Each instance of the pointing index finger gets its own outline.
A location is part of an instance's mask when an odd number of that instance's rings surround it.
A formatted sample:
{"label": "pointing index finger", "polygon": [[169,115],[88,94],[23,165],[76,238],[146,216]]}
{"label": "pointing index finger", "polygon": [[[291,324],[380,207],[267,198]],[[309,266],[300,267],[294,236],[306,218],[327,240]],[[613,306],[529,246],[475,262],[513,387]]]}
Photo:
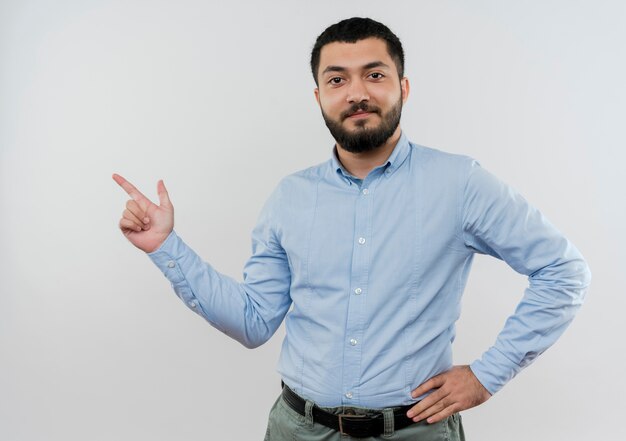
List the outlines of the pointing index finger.
{"label": "pointing index finger", "polygon": [[136,201],[147,200],[149,201],[138,189],[124,178],[117,174],[113,174],[112,176],[115,182],[126,191],[126,192],[132,199]]}

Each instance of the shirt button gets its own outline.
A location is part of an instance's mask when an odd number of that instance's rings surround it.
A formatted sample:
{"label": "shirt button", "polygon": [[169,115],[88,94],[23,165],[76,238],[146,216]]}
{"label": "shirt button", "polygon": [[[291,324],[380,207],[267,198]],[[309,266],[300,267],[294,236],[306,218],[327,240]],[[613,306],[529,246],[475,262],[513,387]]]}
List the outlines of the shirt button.
{"label": "shirt button", "polygon": [[356,292],[354,293],[358,295],[362,293],[362,289],[361,288],[357,288],[353,291]]}
{"label": "shirt button", "polygon": [[353,346],[356,346],[358,342],[357,341],[357,340],[353,338],[353,339],[350,340],[350,344]]}
{"label": "shirt button", "polygon": [[351,399],[353,398],[353,396],[352,392],[348,392],[345,394],[346,398]]}
{"label": "shirt button", "polygon": [[193,301],[189,303],[189,305],[191,308],[195,308],[197,307],[197,303],[194,301]]}
{"label": "shirt button", "polygon": [[167,263],[167,266],[170,268],[174,268],[175,266],[175,262],[171,260]]}
{"label": "shirt button", "polygon": [[358,239],[358,243],[361,244],[365,244],[366,240],[365,238],[361,237]]}
{"label": "shirt button", "polygon": [[364,195],[368,195],[369,194],[369,190],[366,188],[362,190],[362,192]]}

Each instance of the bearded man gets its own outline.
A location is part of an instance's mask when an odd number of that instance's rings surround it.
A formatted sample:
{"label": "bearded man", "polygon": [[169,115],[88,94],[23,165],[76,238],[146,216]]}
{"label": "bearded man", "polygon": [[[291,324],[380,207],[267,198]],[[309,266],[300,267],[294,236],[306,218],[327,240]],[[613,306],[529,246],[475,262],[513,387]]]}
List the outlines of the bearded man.
{"label": "bearded man", "polygon": [[[152,203],[119,174],[113,177],[131,196],[119,225],[130,242],[147,253],[172,284],[179,298],[216,328],[250,348],[264,344],[285,319],[286,331],[278,367],[284,387],[271,411],[265,440],[339,440],[343,437],[409,440],[464,440],[460,411],[482,404],[558,339],[581,304],[590,276],[588,268],[578,250],[520,195],[486,171],[475,160],[411,143],[399,125],[402,107],[409,95],[409,81],[404,75],[404,53],[399,39],[385,25],[367,18],[350,18],[330,26],[318,38],[311,54],[311,68],[316,84],[315,95],[324,120],[336,142],[330,160],[284,178],[265,204],[252,235],[252,255],[245,266],[243,283],[216,272],[182,241],[174,230],[173,206],[162,181],[158,181],[159,205]],[[504,261],[516,271],[528,276],[529,286],[492,346],[468,366],[453,366],[451,349],[463,291],[475,253],[488,254]]]}

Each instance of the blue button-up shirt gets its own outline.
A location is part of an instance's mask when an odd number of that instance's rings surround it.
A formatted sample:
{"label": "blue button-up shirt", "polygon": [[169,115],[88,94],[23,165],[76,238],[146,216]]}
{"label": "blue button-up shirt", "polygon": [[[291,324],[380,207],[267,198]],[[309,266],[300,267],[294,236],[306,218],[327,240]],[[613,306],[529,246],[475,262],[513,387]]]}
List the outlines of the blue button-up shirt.
{"label": "blue button-up shirt", "polygon": [[470,366],[479,380],[492,394],[554,342],[570,322],[583,299],[591,275],[578,250],[520,195],[486,171],[474,160],[413,144],[403,135],[385,164],[373,169],[363,181],[352,176],[342,167],[335,154],[329,161],[284,178],[265,204],[252,235],[252,255],[245,266],[243,283],[219,273],[192,251],[174,231],[151,257],[167,277],[180,299],[215,327],[250,348],[266,343],[285,318],[286,332],[278,366],[282,378],[295,392],[323,406],[346,405],[379,408],[413,403],[410,392],[427,379],[451,367],[455,324],[460,314],[460,303],[474,254],[482,252],[503,260],[516,271],[528,276],[529,284],[514,314],[506,322],[494,345]]}

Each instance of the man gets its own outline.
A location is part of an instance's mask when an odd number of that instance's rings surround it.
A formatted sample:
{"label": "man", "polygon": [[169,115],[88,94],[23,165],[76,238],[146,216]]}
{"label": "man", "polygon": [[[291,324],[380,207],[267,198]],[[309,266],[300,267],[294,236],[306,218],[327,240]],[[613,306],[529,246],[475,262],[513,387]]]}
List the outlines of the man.
{"label": "man", "polygon": [[[284,178],[267,202],[252,235],[252,255],[245,267],[243,283],[238,283],[205,264],[173,231],[173,208],[162,180],[158,184],[160,205],[153,204],[120,175],[113,178],[131,195],[119,226],[130,241],[148,254],[171,282],[177,295],[213,326],[250,348],[267,342],[286,316],[286,334],[278,367],[285,386],[270,414],[266,439],[340,440],[342,434],[360,438],[440,440],[465,438],[458,412],[481,404],[558,339],[580,305],[590,278],[588,267],[577,250],[523,198],[479,166],[476,161],[410,143],[399,127],[402,106],[409,96],[409,83],[404,74],[404,56],[400,41],[385,25],[366,18],[352,18],[330,26],[318,37],[310,60],[316,84],[315,95],[324,119],[336,142],[331,160]],[[516,271],[529,276],[529,286],[514,314],[508,319],[495,344],[469,366],[452,366],[451,345],[460,311],[460,301],[474,253],[485,253],[504,260]]]}

